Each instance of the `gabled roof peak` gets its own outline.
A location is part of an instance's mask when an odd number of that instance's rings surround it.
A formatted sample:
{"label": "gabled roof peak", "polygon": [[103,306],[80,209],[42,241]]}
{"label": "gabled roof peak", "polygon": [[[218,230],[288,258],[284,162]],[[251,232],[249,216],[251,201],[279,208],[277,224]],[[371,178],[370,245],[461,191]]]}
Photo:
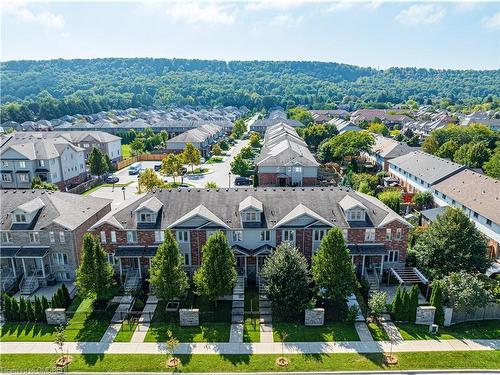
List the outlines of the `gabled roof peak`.
{"label": "gabled roof peak", "polygon": [[244,210],[249,208],[253,208],[259,212],[263,212],[263,205],[261,201],[252,196],[249,196],[239,203],[239,210],[240,212]]}

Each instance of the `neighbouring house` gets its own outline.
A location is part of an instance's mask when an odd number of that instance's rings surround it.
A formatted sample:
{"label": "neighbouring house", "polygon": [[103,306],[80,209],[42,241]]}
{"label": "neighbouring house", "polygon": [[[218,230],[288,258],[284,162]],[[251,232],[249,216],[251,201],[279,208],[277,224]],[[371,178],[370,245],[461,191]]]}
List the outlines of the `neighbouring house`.
{"label": "neighbouring house", "polygon": [[345,120],[341,118],[334,118],[325,123],[328,125],[332,125],[336,127],[339,134],[341,134],[347,131],[361,131],[362,129],[350,121]]}
{"label": "neighbouring house", "polygon": [[266,133],[267,129],[274,126],[278,124],[285,124],[293,128],[303,128],[304,124],[299,121],[291,119],[288,119],[286,113],[282,110],[275,110],[270,112],[269,116],[265,119],[254,121],[250,126],[250,132],[256,132],[262,135]]}
{"label": "neighbouring house", "polygon": [[468,169],[463,169],[458,172],[437,183],[432,186],[432,191],[434,198],[434,202],[439,206],[448,206],[457,207],[463,209],[470,219],[476,226],[488,239],[488,249],[489,255],[492,259],[496,259],[500,257],[499,247],[500,241],[500,181],[485,175],[480,174]]}
{"label": "neighbouring house", "polygon": [[436,184],[457,173],[465,169],[466,167],[448,160],[420,151],[414,151],[392,159],[388,161],[389,166],[388,171],[391,176],[398,179],[400,185],[411,193],[427,191],[431,189],[432,185]]}
{"label": "neighbouring house", "polygon": [[211,146],[223,137],[225,133],[224,129],[220,126],[212,124],[205,124],[197,128],[189,130],[174,137],[168,140],[166,146],[167,152],[179,153],[183,151],[188,143],[192,144],[201,152],[202,156],[207,156],[210,150]]}
{"label": "neighbouring house", "polygon": [[306,143],[301,139],[293,128],[283,123],[279,123],[268,128],[263,140],[263,146],[256,161],[256,172],[258,175],[259,186],[315,186],[317,182],[318,163],[308,148]]}
{"label": "neighbouring house", "polygon": [[287,242],[298,248],[309,261],[318,249],[321,239],[332,226],[341,228],[347,243],[352,261],[358,273],[380,279],[381,271],[405,265],[409,223],[374,197],[346,189],[337,188],[245,188],[241,189],[162,189],[146,194],[108,214],[90,229],[99,238],[109,254],[110,261],[129,287],[138,287],[142,279],[147,278],[151,261],[164,237],[164,231],[169,228],[175,236],[187,270],[191,273],[200,266],[203,245],[214,231],[224,231],[236,258],[238,274],[258,282],[261,268],[266,258],[280,243]]}
{"label": "neighbouring house", "polygon": [[310,112],[313,118],[315,123],[320,124],[324,123],[336,118],[347,119],[349,118],[349,112],[345,110],[340,109],[336,109],[334,110],[310,110]]}
{"label": "neighbouring house", "polygon": [[383,123],[389,127],[392,127],[396,125],[401,126],[407,122],[413,121],[413,119],[407,115],[396,110],[378,109],[360,109],[351,113],[350,118],[353,123],[357,125],[365,121],[370,122],[374,122],[377,118]]}
{"label": "neighbouring house", "polygon": [[29,132],[14,133],[15,138],[22,139],[24,138],[29,139],[33,136],[39,136],[46,139],[62,137],[74,145],[84,149],[85,160],[87,160],[90,153],[94,147],[99,149],[103,154],[107,154],[113,163],[122,160],[121,149],[121,138],[103,131],[52,131],[50,132],[37,133]]}
{"label": "neighbouring house", "polygon": [[67,193],[42,190],[0,190],[1,212],[0,252],[1,270],[1,290],[8,290],[19,287],[21,294],[31,294],[41,286],[46,286],[59,281],[75,281],[77,267],[79,263],[83,236],[91,226],[111,211],[111,200]]}
{"label": "neighbouring house", "polygon": [[403,142],[399,142],[391,138],[385,137],[374,133],[375,143],[372,147],[370,152],[362,156],[378,169],[388,171],[388,161],[395,158],[409,153],[418,150],[418,147],[412,147]]}
{"label": "neighbouring house", "polygon": [[44,133],[31,133],[28,137],[17,136],[18,132],[1,138],[0,151],[0,171],[1,175],[0,188],[5,189],[30,188],[34,177],[39,177],[43,180],[55,184],[62,191],[77,185],[88,179],[85,163],[84,149],[74,145],[63,137],[46,138]]}
{"label": "neighbouring house", "polygon": [[488,126],[492,130],[496,131],[500,131],[500,116],[499,112],[487,111],[477,111],[467,115],[462,115],[460,119],[460,125],[465,126],[475,123],[479,123]]}

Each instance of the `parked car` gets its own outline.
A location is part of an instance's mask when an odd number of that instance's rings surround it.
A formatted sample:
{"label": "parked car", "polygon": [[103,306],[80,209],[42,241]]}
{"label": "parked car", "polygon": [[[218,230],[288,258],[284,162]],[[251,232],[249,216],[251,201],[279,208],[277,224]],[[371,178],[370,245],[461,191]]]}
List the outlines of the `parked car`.
{"label": "parked car", "polygon": [[207,160],[203,157],[201,157],[200,160],[200,164],[204,164],[206,161]]}
{"label": "parked car", "polygon": [[138,162],[131,165],[128,170],[129,174],[130,175],[139,174],[142,169],[142,163]]}
{"label": "parked car", "polygon": [[106,179],[106,183],[113,184],[117,183],[119,182],[119,178],[117,176],[113,175],[109,175]]}
{"label": "parked car", "polygon": [[181,175],[185,175],[187,172],[187,168],[186,167],[182,167],[181,170]]}
{"label": "parked car", "polygon": [[235,180],[235,185],[239,186],[248,185],[252,185],[253,183],[252,179],[245,177],[236,177]]}
{"label": "parked car", "polygon": [[154,167],[154,171],[160,171],[162,165],[161,163],[159,164],[155,164]]}

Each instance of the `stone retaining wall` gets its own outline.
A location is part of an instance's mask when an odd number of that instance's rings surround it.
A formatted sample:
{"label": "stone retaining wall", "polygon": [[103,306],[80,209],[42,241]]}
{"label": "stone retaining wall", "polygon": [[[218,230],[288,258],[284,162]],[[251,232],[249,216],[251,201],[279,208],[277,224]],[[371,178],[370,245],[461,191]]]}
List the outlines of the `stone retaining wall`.
{"label": "stone retaining wall", "polygon": [[325,311],[324,308],[315,308],[313,309],[306,309],[305,312],[305,320],[304,322],[305,326],[320,326],[324,325],[324,315]]}
{"label": "stone retaining wall", "polygon": [[64,325],[67,323],[66,310],[67,309],[61,308],[50,308],[45,310],[47,324],[52,325]]}
{"label": "stone retaining wall", "polygon": [[199,326],[199,309],[179,309],[179,315],[180,325],[183,326]]}

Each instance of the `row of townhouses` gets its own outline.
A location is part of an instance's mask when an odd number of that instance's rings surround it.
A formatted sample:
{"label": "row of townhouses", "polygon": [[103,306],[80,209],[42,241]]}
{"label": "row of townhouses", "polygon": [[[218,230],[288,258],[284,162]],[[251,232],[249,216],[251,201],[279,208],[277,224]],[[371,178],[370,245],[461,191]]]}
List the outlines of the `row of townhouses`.
{"label": "row of townhouses", "polygon": [[380,275],[383,269],[405,265],[408,231],[411,225],[374,197],[341,188],[254,188],[248,189],[189,189],[157,190],[140,197],[108,214],[92,226],[91,231],[98,237],[108,253],[110,261],[125,280],[126,285],[136,285],[148,274],[151,258],[164,238],[164,232],[167,228],[174,233],[180,248],[186,268],[192,271],[200,265],[202,254],[201,250],[210,235],[216,231],[224,231],[236,257],[238,273],[248,278],[256,279],[267,256],[281,243],[287,242],[298,248],[309,261],[316,251],[327,230],[333,227],[341,228],[350,251],[352,261],[360,274],[373,273]]}
{"label": "row of townhouses", "polygon": [[183,151],[188,143],[192,144],[201,152],[202,156],[207,156],[210,150],[211,146],[226,135],[227,131],[221,126],[213,124],[204,124],[197,128],[189,130],[174,137],[168,140],[166,146],[167,152],[179,153]]}
{"label": "row of townhouses", "polygon": [[75,280],[77,266],[79,262],[83,236],[89,229],[93,225],[111,211],[111,200],[60,192],[54,192],[42,190],[0,190],[1,209],[0,254],[0,262],[1,290],[7,290],[18,286],[23,294],[30,294],[40,286],[46,286],[59,281],[70,281]]}
{"label": "row of townhouses", "polygon": [[464,166],[445,159],[434,156],[421,151],[414,151],[402,156],[389,160],[389,174],[398,180],[399,184],[408,192],[413,193],[427,191],[432,192],[435,204],[439,207],[453,206],[463,209],[476,226],[488,239],[488,250],[491,258],[495,259],[500,256],[499,246],[500,242],[500,181],[468,169]]}
{"label": "row of townhouses", "polygon": [[308,148],[306,143],[302,140],[293,127],[281,122],[267,128],[263,141],[263,146],[256,161],[256,172],[258,176],[259,186],[315,186],[317,181],[318,168],[319,164],[314,157]]}
{"label": "row of townhouses", "polygon": [[391,138],[386,137],[377,134],[373,134],[375,142],[369,153],[362,154],[363,158],[373,165],[378,169],[388,171],[389,166],[388,162],[392,159],[418,150],[420,148],[410,146],[403,142],[399,142]]}
{"label": "row of townhouses", "polygon": [[266,119],[257,120],[250,125],[250,132],[256,132],[262,135],[266,133],[267,129],[277,124],[282,123],[294,128],[303,128],[304,124],[299,121],[291,119],[288,119],[286,113],[280,109],[276,109],[278,110],[271,111]]}

